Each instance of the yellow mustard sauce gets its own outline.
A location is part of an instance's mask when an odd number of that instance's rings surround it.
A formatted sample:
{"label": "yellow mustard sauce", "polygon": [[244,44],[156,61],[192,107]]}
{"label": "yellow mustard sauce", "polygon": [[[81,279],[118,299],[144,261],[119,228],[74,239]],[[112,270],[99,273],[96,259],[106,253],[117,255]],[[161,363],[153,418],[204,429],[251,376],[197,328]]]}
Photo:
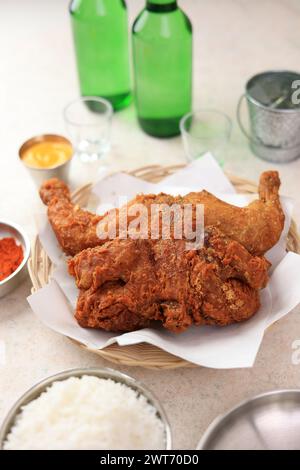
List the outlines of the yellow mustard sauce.
{"label": "yellow mustard sauce", "polygon": [[31,147],[24,151],[22,158],[23,162],[27,165],[34,168],[52,168],[60,165],[64,163],[70,159],[72,155],[73,151],[72,146],[66,142],[48,141],[40,142],[34,143]]}

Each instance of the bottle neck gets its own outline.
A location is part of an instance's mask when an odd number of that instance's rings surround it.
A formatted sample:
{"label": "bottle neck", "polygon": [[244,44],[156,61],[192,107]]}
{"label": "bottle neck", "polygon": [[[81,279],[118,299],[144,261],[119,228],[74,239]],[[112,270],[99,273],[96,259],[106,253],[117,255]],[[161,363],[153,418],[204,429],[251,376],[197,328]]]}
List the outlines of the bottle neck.
{"label": "bottle neck", "polygon": [[149,11],[160,13],[173,11],[177,9],[177,0],[147,0],[146,8]]}

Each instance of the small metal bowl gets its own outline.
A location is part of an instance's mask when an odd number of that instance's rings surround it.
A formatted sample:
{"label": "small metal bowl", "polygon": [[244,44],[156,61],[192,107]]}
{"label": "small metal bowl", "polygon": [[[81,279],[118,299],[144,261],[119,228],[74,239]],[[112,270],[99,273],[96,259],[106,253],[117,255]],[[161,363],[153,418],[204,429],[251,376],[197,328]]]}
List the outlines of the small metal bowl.
{"label": "small metal bowl", "polygon": [[300,389],[287,389],[285,390],[276,390],[259,395],[249,399],[241,403],[223,415],[219,416],[211,423],[202,437],[197,447],[198,450],[300,450]]}
{"label": "small metal bowl", "polygon": [[26,151],[35,144],[42,142],[62,142],[68,145],[73,148],[71,142],[66,138],[62,136],[53,134],[44,134],[29,139],[20,147],[19,152],[19,156],[20,160],[29,172],[32,178],[38,187],[46,180],[52,178],[56,177],[63,180],[67,182],[69,174],[70,167],[73,156],[72,156],[65,162],[59,165],[47,168],[35,168],[28,165],[22,160],[24,156]]}
{"label": "small metal bowl", "polygon": [[165,433],[165,450],[172,450],[171,428],[164,410],[157,398],[141,383],[135,379],[118,371],[108,368],[99,369],[97,368],[81,368],[79,369],[70,369],[49,377],[39,382],[27,391],[13,406],[6,417],[0,429],[0,450],[3,450],[3,445],[5,441],[6,437],[9,433],[15,421],[16,417],[20,412],[22,407],[35,399],[39,396],[54,382],[64,380],[71,377],[81,377],[85,375],[95,376],[100,378],[109,379],[122,383],[135,390],[141,395],[145,396],[150,404],[155,408],[159,417],[163,422]]}
{"label": "small metal bowl", "polygon": [[19,285],[27,271],[26,270],[26,266],[30,253],[30,242],[28,237],[20,226],[6,220],[0,220],[0,239],[7,237],[11,237],[15,238],[17,242],[22,246],[23,250],[23,260],[16,270],[9,276],[1,281],[0,282],[0,298],[4,296],[10,292]]}

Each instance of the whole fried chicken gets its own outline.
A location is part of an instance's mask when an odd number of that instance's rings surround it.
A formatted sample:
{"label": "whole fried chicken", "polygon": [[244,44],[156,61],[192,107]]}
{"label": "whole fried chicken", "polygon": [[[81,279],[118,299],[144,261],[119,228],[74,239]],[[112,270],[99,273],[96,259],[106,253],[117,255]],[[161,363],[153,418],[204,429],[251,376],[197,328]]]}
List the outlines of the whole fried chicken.
{"label": "whole fried chicken", "polygon": [[269,263],[262,257],[253,256],[239,243],[230,239],[214,227],[206,227],[203,249],[186,251],[185,240],[149,240],[115,239],[100,246],[82,251],[68,262],[70,274],[75,277],[80,292],[75,315],[77,320],[82,327],[100,328],[111,331],[130,331],[149,325],[152,320],[161,321],[164,327],[173,332],[182,332],[192,325],[227,325],[249,319],[258,309],[260,304],[258,290],[267,285]]}
{"label": "whole fried chicken", "polygon": [[[151,217],[151,208],[153,204],[163,204],[167,206],[174,204],[181,206],[191,204],[193,209],[194,223],[195,219],[196,204],[204,204],[204,220],[205,226],[214,226],[218,228],[226,235],[242,245],[253,255],[262,255],[278,241],[284,226],[284,215],[280,204],[279,193],[280,181],[277,171],[268,171],[261,175],[259,186],[259,199],[242,208],[228,204],[206,191],[190,193],[183,197],[179,196],[175,197],[163,193],[156,195],[139,195],[126,206],[121,208],[117,216],[117,230],[116,235],[118,237],[119,221],[121,214],[127,213],[140,204],[147,208],[149,221]],[[52,179],[45,182],[40,189],[40,197],[48,207],[48,217],[57,238],[64,252],[68,255],[74,255],[89,247],[93,247],[105,243],[108,239],[100,239],[97,234],[97,227],[100,221],[102,226],[109,226],[114,219],[115,211],[109,212],[103,216],[98,216],[82,209],[72,203],[69,190],[65,183],[56,179]],[[127,217],[129,224],[136,215]]]}

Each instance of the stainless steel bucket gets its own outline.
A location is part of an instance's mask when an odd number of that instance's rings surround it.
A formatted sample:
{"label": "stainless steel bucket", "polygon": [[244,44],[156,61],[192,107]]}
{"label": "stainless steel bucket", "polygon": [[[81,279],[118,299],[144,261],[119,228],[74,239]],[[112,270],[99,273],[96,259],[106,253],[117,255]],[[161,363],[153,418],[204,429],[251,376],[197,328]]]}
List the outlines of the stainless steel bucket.
{"label": "stainless steel bucket", "polygon": [[[252,150],[259,158],[278,163],[284,163],[294,160],[300,156],[300,100],[298,99],[300,86],[300,74],[295,72],[283,71],[271,71],[254,75],[246,84],[245,94],[240,98],[237,109],[237,118],[241,129],[248,139]],[[249,133],[246,129],[241,118],[241,108],[244,98],[247,101],[250,125]]]}

